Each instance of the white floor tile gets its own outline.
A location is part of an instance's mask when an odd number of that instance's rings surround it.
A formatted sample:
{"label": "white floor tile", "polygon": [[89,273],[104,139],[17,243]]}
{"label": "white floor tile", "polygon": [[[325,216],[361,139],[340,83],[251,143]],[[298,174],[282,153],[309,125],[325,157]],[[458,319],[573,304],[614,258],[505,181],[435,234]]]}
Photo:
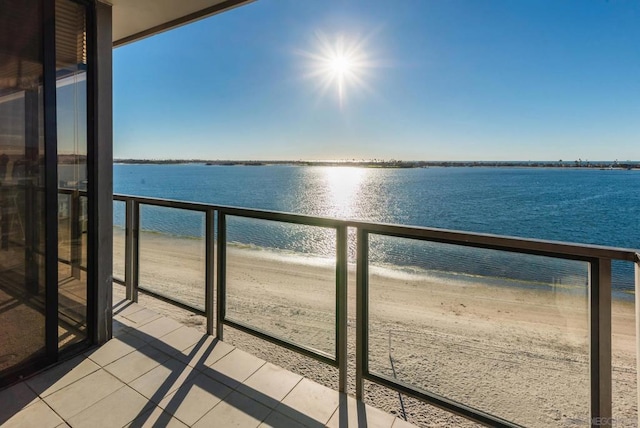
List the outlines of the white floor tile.
{"label": "white floor tile", "polygon": [[216,381],[203,374],[200,374],[186,382],[175,392],[160,401],[159,406],[186,424],[191,426],[232,392],[232,389],[219,382]]}
{"label": "white floor tile", "polygon": [[146,342],[135,336],[130,334],[123,334],[118,337],[115,337],[100,347],[85,353],[94,362],[103,367],[132,352],[146,345]]}
{"label": "white floor tile", "polygon": [[22,382],[0,391],[0,412],[0,425],[25,408],[39,401],[37,394],[30,389],[24,382]]}
{"label": "white floor tile", "polygon": [[161,317],[159,318],[147,323],[135,330],[134,334],[142,337],[145,341],[149,342],[162,337],[173,331],[182,327],[182,325],[177,321],[167,317]]}
{"label": "white floor tile", "polygon": [[259,425],[259,428],[304,428],[304,425],[274,410],[272,413],[268,415],[264,422]]}
{"label": "white floor tile", "polygon": [[154,406],[144,397],[129,387],[124,385],[123,387],[74,416],[68,420],[70,425],[75,428],[116,427],[121,427],[131,422],[141,415],[148,409]]}
{"label": "white floor tile", "polygon": [[120,316],[116,317],[117,320],[126,325],[130,327],[139,328],[149,322],[162,317],[154,311],[144,308],[131,314],[124,316]]}
{"label": "white floor tile", "polygon": [[66,420],[122,387],[124,384],[119,380],[104,370],[101,369],[56,392],[43,399],[61,416]]}
{"label": "white floor tile", "polygon": [[188,348],[192,347],[201,340],[207,336],[195,329],[183,326],[167,334],[156,340],[150,341],[149,344],[172,356],[181,352]]}
{"label": "white floor tile", "polygon": [[303,376],[298,375],[276,366],[270,363],[266,363],[248,378],[243,384],[238,387],[238,391],[261,403],[273,408],[277,406],[282,399],[299,383]]}
{"label": "white floor tile", "polygon": [[394,418],[394,422],[393,423],[392,428],[415,428],[415,425],[412,424],[408,422],[398,418]]}
{"label": "white floor tile", "polygon": [[327,424],[328,428],[344,428],[351,427],[356,428],[360,427],[377,428],[391,428],[395,418],[393,415],[367,405],[361,401],[357,401],[356,399],[345,394],[340,394],[340,404]]}
{"label": "white floor tile", "polygon": [[34,377],[27,380],[26,384],[43,398],[100,369],[99,365],[81,355],[47,370]]}
{"label": "white floor tile", "polygon": [[54,428],[64,423],[62,419],[48,406],[42,401],[38,401],[20,411],[2,423],[2,428],[20,428],[27,427],[50,428]]}
{"label": "white floor tile", "polygon": [[104,367],[105,369],[124,382],[128,383],[151,370],[157,366],[165,362],[169,357],[165,354],[153,347],[147,345],[123,357]]}
{"label": "white floor tile", "polygon": [[218,340],[211,336],[207,336],[207,337],[198,341],[195,345],[190,347],[179,353],[174,355],[174,357],[193,367],[200,369],[206,367],[208,367],[222,358],[231,352],[235,349],[233,346]]}
{"label": "white floor tile", "polygon": [[322,424],[326,424],[337,408],[339,403],[339,393],[335,391],[307,379],[303,379],[296,386],[285,398],[276,410],[296,420],[306,423],[308,417]]}
{"label": "white floor tile", "polygon": [[155,428],[159,427],[168,428],[187,428],[187,425],[186,425],[170,415],[170,414],[157,407],[149,410],[140,416],[130,424],[126,428]]}
{"label": "white floor tile", "polygon": [[267,417],[270,412],[269,408],[237,392],[233,392],[223,401],[217,405],[197,422],[194,426],[196,428],[207,428],[216,426],[228,428],[246,428],[257,427]]}
{"label": "white floor tile", "polygon": [[175,359],[169,359],[131,382],[128,384],[134,389],[147,398],[157,403],[163,398],[177,389],[182,385],[190,378],[200,373],[193,368]]}
{"label": "white floor tile", "polygon": [[207,369],[202,369],[203,373],[235,389],[237,387],[250,376],[258,370],[261,366],[265,364],[265,361],[238,349],[234,349],[233,351],[212,365]]}

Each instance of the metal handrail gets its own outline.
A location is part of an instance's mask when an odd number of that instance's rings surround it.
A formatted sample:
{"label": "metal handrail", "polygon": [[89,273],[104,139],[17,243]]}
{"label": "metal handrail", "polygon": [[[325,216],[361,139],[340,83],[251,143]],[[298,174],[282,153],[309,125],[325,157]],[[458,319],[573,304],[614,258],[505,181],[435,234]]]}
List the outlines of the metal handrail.
{"label": "metal handrail", "polygon": [[[592,427],[611,425],[611,261],[618,260],[636,263],[635,286],[637,290],[640,282],[640,251],[632,249],[523,238],[432,228],[330,218],[257,209],[126,195],[114,195],[114,200],[126,202],[126,217],[125,284],[127,288],[127,298],[137,302],[140,217],[140,204],[201,212],[206,214],[206,233],[205,314],[207,318],[207,331],[222,339],[224,326],[230,326],[339,368],[339,389],[346,392],[347,370],[347,341],[346,290],[348,257],[347,246],[347,228],[355,228],[357,250],[356,267],[356,398],[364,398],[364,381],[368,380],[409,395],[436,406],[489,426],[512,427],[519,425],[394,379],[368,371],[368,303],[369,235],[382,235],[461,246],[496,250],[588,262],[590,267],[589,304],[591,403]],[[228,216],[233,216],[336,229],[336,352],[335,357],[271,335],[269,333],[226,317],[226,220]],[[640,336],[640,302],[636,301],[637,335]],[[213,237],[216,232],[218,238],[214,245]],[[215,281],[217,296],[213,298]],[[214,319],[218,323],[214,332]],[[167,300],[171,296],[160,296]]]}
{"label": "metal handrail", "polygon": [[411,238],[422,238],[435,242],[531,254],[565,258],[570,255],[574,258],[600,258],[636,262],[640,262],[640,249],[634,249],[588,244],[582,244],[559,241],[517,237],[446,229],[384,223],[296,214],[272,210],[255,209],[232,206],[128,195],[114,194],[114,200],[118,201],[135,200],[141,204],[205,212],[209,210],[222,211],[230,215],[324,227],[344,226],[392,236]]}
{"label": "metal handrail", "polygon": [[422,239],[440,243],[445,243],[472,247],[553,257],[575,259],[600,258],[636,262],[640,261],[640,250],[588,244],[581,244],[558,241],[516,237],[482,233],[413,226],[355,221],[347,221],[348,225],[355,228],[368,230],[377,234],[408,238]]}

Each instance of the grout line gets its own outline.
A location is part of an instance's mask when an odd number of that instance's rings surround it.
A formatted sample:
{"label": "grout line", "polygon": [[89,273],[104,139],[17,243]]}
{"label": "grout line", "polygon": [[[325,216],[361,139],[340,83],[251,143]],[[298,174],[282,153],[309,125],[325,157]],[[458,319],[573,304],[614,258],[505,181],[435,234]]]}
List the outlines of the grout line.
{"label": "grout line", "polygon": [[[83,354],[89,359],[100,367],[102,368],[140,349],[141,348],[134,347],[128,352],[112,361],[108,362],[104,366],[100,364],[96,361],[91,358],[92,354],[96,352],[107,344],[106,343],[91,351],[91,355],[89,355]],[[129,345],[123,339],[123,337],[128,335],[136,339],[143,340],[128,333],[124,333],[119,336],[112,338],[118,340],[122,342],[126,345]],[[143,347],[149,343],[143,342],[144,343]]]}
{"label": "grout line", "polygon": [[[185,423],[187,422],[181,421],[186,425],[191,427],[194,426],[202,419],[212,411],[219,405],[235,391],[235,390],[231,389],[233,391],[228,394],[211,408],[207,411],[191,425],[187,424]],[[225,384],[225,386],[227,386],[228,387],[229,386]]]}
{"label": "grout line", "polygon": [[[141,396],[147,403],[148,407],[145,411],[143,406],[143,411],[139,412],[138,413],[133,419],[122,425],[122,427],[126,427],[134,421],[139,417],[149,412],[152,412],[155,407],[159,407],[149,399],[148,399],[143,395],[132,387],[125,383],[124,387],[127,387],[137,394]],[[120,391],[121,388],[117,390],[113,393]],[[103,400],[107,398],[106,396]]]}
{"label": "grout line", "polygon": [[126,317],[122,317],[122,319],[135,324],[136,325],[132,326],[122,323],[126,325],[134,330],[136,330],[158,319],[162,318],[162,315],[158,314],[154,312],[154,315],[152,315],[139,322],[137,322],[131,319]]}
{"label": "grout line", "polygon": [[[167,354],[156,348],[152,347],[146,342],[145,345],[126,355],[119,358],[108,364],[104,367],[102,367],[105,371],[126,385],[134,381],[153,370],[157,367],[165,363],[173,357]],[[158,362],[158,359],[149,357],[150,358],[157,363],[157,364],[148,370],[134,378],[129,381],[126,381],[120,378],[109,370],[106,367],[136,352],[140,352],[140,349],[149,346],[156,351],[168,357],[168,358],[162,361],[163,362]],[[142,355],[147,356],[144,352]]]}
{"label": "grout line", "polygon": [[[336,414],[337,413],[339,413],[340,409],[340,405],[338,403],[338,406],[334,411],[329,418],[324,424],[326,427],[328,423]],[[340,425],[340,419],[338,416],[338,425]],[[347,419],[348,421],[348,416]],[[390,426],[389,428],[391,428]],[[348,410],[348,407],[347,408]]]}
{"label": "grout line", "polygon": [[184,327],[184,325],[175,320],[172,319],[167,317],[162,317],[154,321],[164,318],[177,322],[178,326],[172,330],[169,331],[161,336],[157,337],[151,334],[147,333],[144,333],[154,338],[154,339],[147,343],[150,343],[155,340],[158,340],[174,332],[183,327]]}
{"label": "grout line", "polygon": [[[250,374],[243,380],[241,381],[239,386],[242,385],[244,385],[244,381],[245,382],[265,365],[266,365],[266,361],[262,361],[264,362],[258,367]],[[237,390],[238,386],[234,389]]]}
{"label": "grout line", "polygon": [[[99,364],[92,360],[90,360],[89,357],[83,354],[79,354],[79,355],[70,359],[46,368],[40,372],[31,377],[27,379],[22,381],[25,385],[29,389],[38,397],[43,400],[60,391],[97,372],[103,368]],[[98,368],[87,374],[54,391],[50,393],[45,396],[43,396],[33,389],[27,382],[27,381],[35,378],[51,370],[53,370],[65,364],[69,363],[79,357],[81,357],[84,359],[80,363],[73,366],[73,370],[74,369],[85,360],[89,359],[94,365],[98,366]]]}
{"label": "grout line", "polygon": [[280,401],[280,403],[283,403],[284,401],[292,392],[302,381],[304,378],[305,377],[301,377],[291,389]]}
{"label": "grout line", "polygon": [[68,420],[78,415],[89,408],[103,400],[121,389],[127,385],[123,383],[123,385],[117,388],[116,390],[97,401],[88,405],[88,406],[69,416],[69,418],[65,419],[61,417],[66,424],[70,425]]}
{"label": "grout line", "polygon": [[[222,355],[221,357],[210,363],[210,365],[206,365],[203,363],[200,365],[203,366],[207,369],[211,369],[213,365],[217,363],[237,349],[235,346],[231,345],[229,346],[232,346],[232,349]],[[197,369],[199,368],[195,366],[191,366],[193,367],[197,370],[201,371],[202,373],[206,375],[204,372],[205,369]],[[225,343],[229,345],[229,344],[225,342],[220,341],[221,343]]]}
{"label": "grout line", "polygon": [[[41,401],[56,415],[60,418],[65,425],[70,426],[66,419],[65,419],[48,404],[45,400],[41,398]],[[56,427],[60,425],[59,423]]]}
{"label": "grout line", "polygon": [[[129,304],[126,302],[131,302],[126,300],[122,300],[126,303],[124,303],[125,307],[120,310],[120,308],[119,308],[115,310],[119,312],[116,314],[114,314],[114,317],[119,316],[124,318],[128,315],[131,315],[136,313],[143,309],[145,309],[145,307],[139,304],[134,302]],[[128,308],[132,307],[137,308],[137,309],[125,315],[121,315],[120,313]]]}

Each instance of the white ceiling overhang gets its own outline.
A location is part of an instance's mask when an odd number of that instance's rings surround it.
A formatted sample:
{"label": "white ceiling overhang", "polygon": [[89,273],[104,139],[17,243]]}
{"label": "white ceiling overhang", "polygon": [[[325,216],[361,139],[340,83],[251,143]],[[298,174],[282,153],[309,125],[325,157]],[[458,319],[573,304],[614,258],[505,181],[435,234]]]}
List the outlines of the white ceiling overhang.
{"label": "white ceiling overhang", "polygon": [[115,47],[141,39],[233,8],[249,3],[254,0],[110,0],[106,0],[112,5],[113,27],[113,46]]}

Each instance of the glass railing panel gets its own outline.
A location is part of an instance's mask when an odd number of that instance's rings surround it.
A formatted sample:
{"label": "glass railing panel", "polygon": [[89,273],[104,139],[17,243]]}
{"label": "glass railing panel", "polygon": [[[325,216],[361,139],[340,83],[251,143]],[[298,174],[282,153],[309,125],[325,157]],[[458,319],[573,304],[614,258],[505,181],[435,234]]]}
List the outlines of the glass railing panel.
{"label": "glass railing panel", "polygon": [[59,281],[70,278],[72,276],[71,269],[71,230],[72,226],[71,205],[71,194],[58,192],[58,256],[59,260],[58,269]]}
{"label": "glass railing panel", "polygon": [[568,426],[575,421],[589,419],[589,360],[588,297],[589,265],[583,262],[376,235],[369,235],[369,371],[445,397],[510,421],[530,427]]}
{"label": "glass railing panel", "polygon": [[637,411],[636,352],[635,317],[634,264],[630,262],[613,261],[612,266],[612,350],[612,412],[613,426],[618,427],[637,426],[638,418]]}
{"label": "glass railing panel", "polygon": [[275,337],[283,339],[298,345],[320,351],[331,356],[335,356],[336,312],[336,229],[231,216],[227,216],[226,277],[227,298],[226,307],[226,318],[237,321]]}
{"label": "glass railing panel", "polygon": [[140,204],[140,219],[139,244],[139,287],[200,310],[205,309],[205,214],[200,212]]}
{"label": "glass railing panel", "polygon": [[125,246],[126,242],[125,238],[126,234],[126,203],[123,201],[114,201],[113,202],[113,274],[114,278],[124,282],[125,278]]}
{"label": "glass railing panel", "polygon": [[88,240],[87,242],[88,234],[88,197],[80,195],[79,200],[80,205],[79,218],[79,222],[80,244],[82,249],[80,256],[80,265],[82,269],[87,270],[87,256],[88,252],[87,250]]}

